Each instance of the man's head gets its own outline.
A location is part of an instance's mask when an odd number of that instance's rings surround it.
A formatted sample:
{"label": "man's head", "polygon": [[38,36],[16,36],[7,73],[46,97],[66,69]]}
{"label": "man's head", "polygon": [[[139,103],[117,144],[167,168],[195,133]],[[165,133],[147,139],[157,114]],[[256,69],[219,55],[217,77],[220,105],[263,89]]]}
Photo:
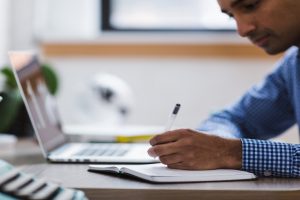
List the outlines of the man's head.
{"label": "man's head", "polygon": [[238,33],[243,37],[247,37],[256,45],[264,49],[268,54],[275,54],[284,51],[294,45],[300,46],[300,0],[217,0],[220,6],[222,11],[232,17],[236,20]]}

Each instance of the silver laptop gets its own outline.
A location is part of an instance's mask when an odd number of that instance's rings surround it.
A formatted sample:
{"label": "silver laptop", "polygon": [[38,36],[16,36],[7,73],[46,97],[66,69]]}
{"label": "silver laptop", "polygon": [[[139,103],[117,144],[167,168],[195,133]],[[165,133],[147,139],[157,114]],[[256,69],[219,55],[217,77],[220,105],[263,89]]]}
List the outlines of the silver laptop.
{"label": "silver laptop", "polygon": [[52,162],[74,162],[97,163],[149,163],[158,162],[158,160],[151,157],[146,153],[150,145],[145,143],[126,144],[120,143],[71,143],[62,131],[61,124],[57,110],[56,102],[54,96],[51,95],[46,86],[44,77],[41,71],[40,65],[36,54],[27,51],[25,52],[10,52],[9,56],[16,79],[24,102],[36,135],[44,156],[47,159]]}

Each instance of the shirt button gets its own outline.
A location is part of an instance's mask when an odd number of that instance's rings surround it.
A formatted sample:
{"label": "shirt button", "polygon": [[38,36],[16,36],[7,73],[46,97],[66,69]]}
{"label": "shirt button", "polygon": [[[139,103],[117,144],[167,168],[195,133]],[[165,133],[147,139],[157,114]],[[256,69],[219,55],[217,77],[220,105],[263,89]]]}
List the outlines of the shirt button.
{"label": "shirt button", "polygon": [[271,176],[272,175],[271,171],[267,170],[268,171],[264,171],[264,176]]}

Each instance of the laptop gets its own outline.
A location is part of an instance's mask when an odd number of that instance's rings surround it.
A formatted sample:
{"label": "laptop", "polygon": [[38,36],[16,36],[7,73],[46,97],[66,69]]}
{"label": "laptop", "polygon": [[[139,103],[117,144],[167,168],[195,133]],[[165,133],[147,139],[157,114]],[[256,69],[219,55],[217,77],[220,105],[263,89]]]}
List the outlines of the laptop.
{"label": "laptop", "polygon": [[74,143],[70,142],[68,137],[63,133],[55,98],[50,93],[48,89],[36,54],[31,52],[26,51],[24,52],[9,52],[9,57],[18,86],[24,102],[37,138],[42,150],[43,155],[48,161],[53,162],[91,163],[154,163],[159,161],[151,157],[146,153],[151,144],[141,143]]}

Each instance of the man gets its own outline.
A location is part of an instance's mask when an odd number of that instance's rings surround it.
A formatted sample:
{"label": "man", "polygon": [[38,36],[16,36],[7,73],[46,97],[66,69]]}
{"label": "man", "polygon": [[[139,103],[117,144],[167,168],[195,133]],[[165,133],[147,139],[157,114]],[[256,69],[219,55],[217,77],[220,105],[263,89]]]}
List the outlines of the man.
{"label": "man", "polygon": [[149,155],[159,157],[160,161],[171,168],[184,169],[211,169],[224,168],[239,169],[255,173],[260,176],[295,177],[300,177],[300,145],[273,142],[264,140],[278,135],[296,123],[300,125],[300,55],[299,51],[300,43],[300,0],[217,0],[222,11],[235,19],[239,35],[247,38],[253,43],[263,49],[269,54],[276,54],[290,49],[272,72],[258,85],[249,90],[239,101],[232,106],[220,112],[213,115],[202,124],[198,130],[185,129],[170,131],[153,137],[150,141],[151,147],[148,151]]}

